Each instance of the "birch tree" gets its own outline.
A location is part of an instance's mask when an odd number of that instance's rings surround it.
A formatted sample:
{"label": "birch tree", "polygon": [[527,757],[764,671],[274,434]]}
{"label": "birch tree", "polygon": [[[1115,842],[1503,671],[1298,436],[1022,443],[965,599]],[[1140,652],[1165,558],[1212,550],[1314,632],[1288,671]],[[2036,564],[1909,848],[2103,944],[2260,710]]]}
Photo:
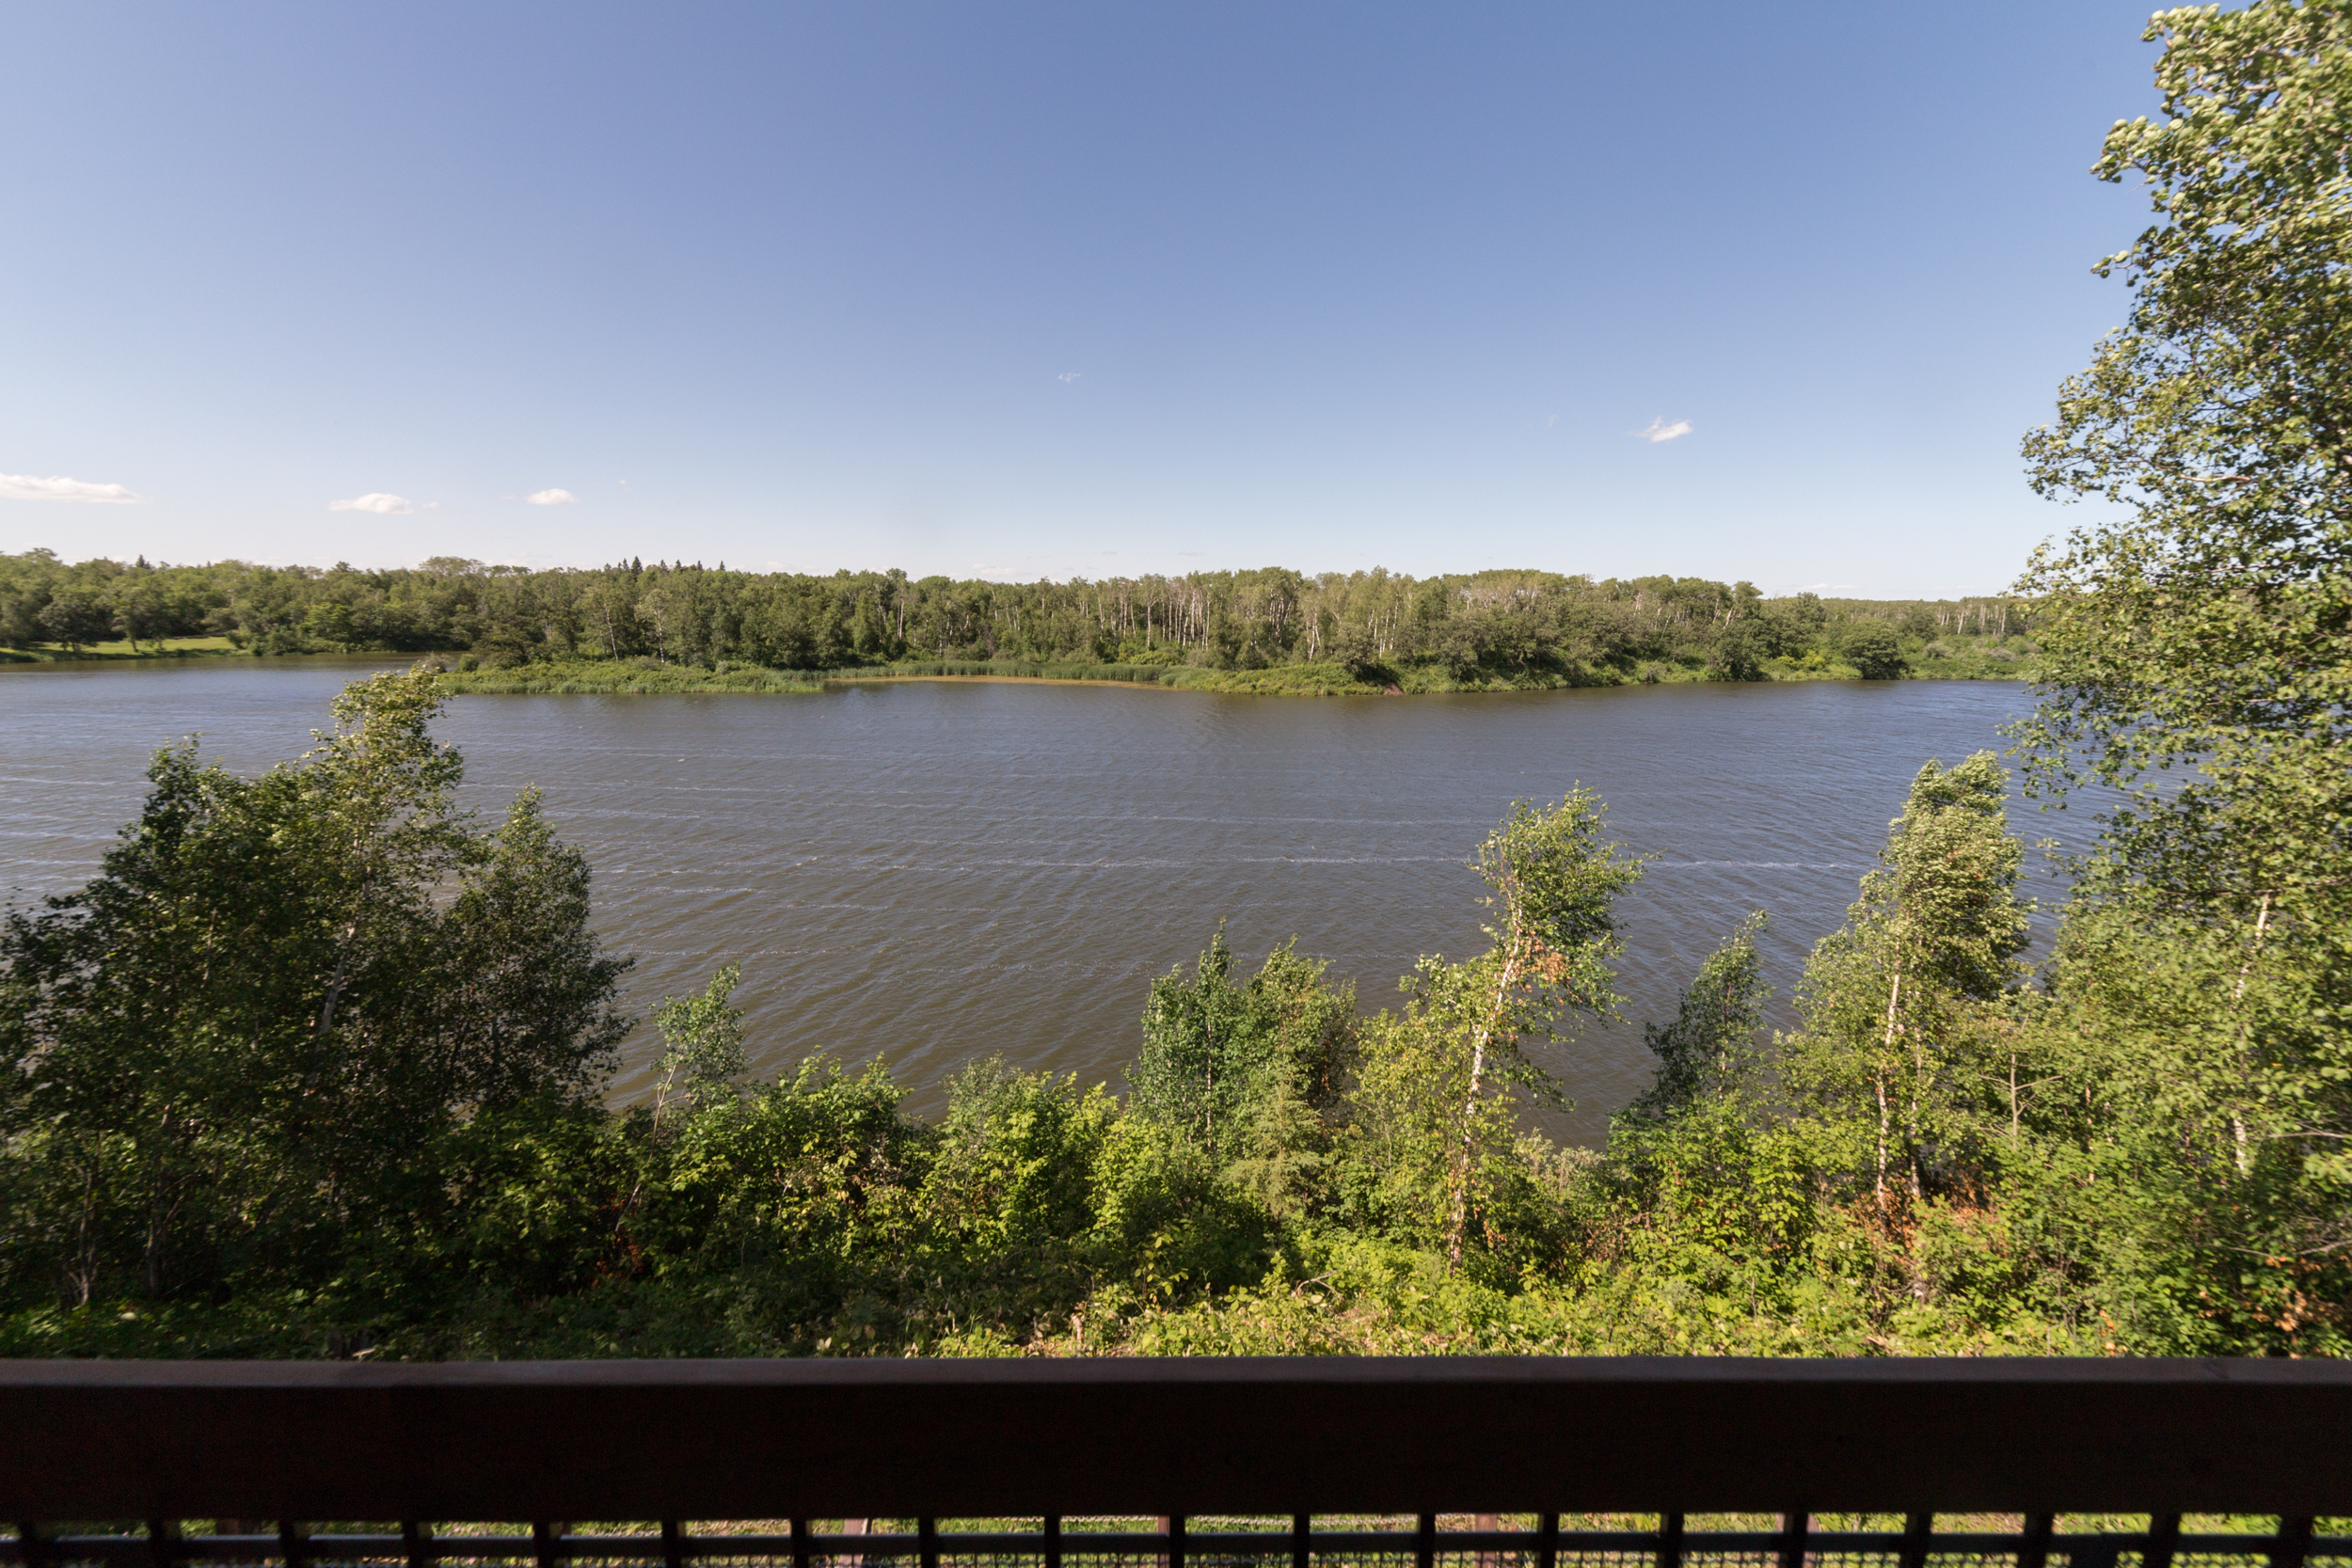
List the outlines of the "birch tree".
{"label": "birch tree", "polygon": [[1969,1125],[1963,1107],[1978,1092],[1975,1055],[1993,1027],[1990,1008],[2028,974],[2019,957],[2029,940],[2028,910],[2016,892],[2023,846],[2007,830],[2004,800],[2007,774],[1989,751],[1948,769],[1931,760],[1917,774],[1875,869],[1866,875],[1845,927],[1818,943],[1797,993],[1805,1026],[1789,1045],[1791,1084],[1851,1130],[1860,1124],[1869,1187],[1882,1218],[1891,1217],[1896,1185],[1922,1198],[1933,1166],[1949,1161]]}

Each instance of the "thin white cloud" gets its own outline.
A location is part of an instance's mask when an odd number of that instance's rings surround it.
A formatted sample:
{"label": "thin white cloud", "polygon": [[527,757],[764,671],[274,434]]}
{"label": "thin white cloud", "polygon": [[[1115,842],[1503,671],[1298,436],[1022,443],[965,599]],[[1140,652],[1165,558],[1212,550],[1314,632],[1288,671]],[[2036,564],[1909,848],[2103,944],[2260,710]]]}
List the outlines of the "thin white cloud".
{"label": "thin white cloud", "polygon": [[1693,427],[1689,420],[1677,420],[1668,424],[1661,416],[1653,420],[1649,426],[1632,434],[1653,444],[1667,442],[1691,433]]}
{"label": "thin white cloud", "polygon": [[1073,371],[1058,373],[1057,379],[1065,384],[1073,382],[1081,378],[1082,372]]}
{"label": "thin white cloud", "polygon": [[120,484],[86,482],[61,476],[43,477],[0,474],[0,499],[71,501],[107,504],[140,504],[146,499]]}
{"label": "thin white cloud", "polygon": [[327,503],[327,510],[341,512],[359,512],[379,515],[398,515],[408,514],[416,510],[410,500],[398,495],[387,493],[369,493],[355,498],[332,500]]}
{"label": "thin white cloud", "polygon": [[577,503],[577,498],[566,490],[560,488],[548,488],[524,498],[527,504],[542,506],[567,505]]}

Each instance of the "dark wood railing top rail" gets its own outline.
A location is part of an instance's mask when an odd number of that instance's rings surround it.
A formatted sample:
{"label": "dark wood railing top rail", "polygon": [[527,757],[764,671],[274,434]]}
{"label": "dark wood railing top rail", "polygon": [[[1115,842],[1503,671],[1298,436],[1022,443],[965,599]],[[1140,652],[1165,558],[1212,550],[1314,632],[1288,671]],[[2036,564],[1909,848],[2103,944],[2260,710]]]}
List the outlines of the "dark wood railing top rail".
{"label": "dark wood railing top rail", "polygon": [[2352,1514],[2352,1363],[2116,1360],[1330,1359],[466,1363],[460,1364],[0,1362],[0,1519],[740,1519],[1541,1512],[2238,1513],[2295,1516]]}

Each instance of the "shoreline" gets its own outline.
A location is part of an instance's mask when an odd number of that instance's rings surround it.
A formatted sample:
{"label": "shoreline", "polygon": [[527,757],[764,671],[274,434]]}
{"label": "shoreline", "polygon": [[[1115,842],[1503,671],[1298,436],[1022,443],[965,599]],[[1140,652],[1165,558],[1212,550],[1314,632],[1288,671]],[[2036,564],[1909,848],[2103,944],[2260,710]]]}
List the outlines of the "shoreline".
{"label": "shoreline", "polygon": [[[810,695],[864,685],[923,683],[950,684],[1031,684],[1307,698],[1497,694],[1654,686],[1730,686],[1851,682],[1863,678],[1849,669],[1776,673],[1754,682],[1713,681],[1680,673],[1602,680],[1563,677],[1461,681],[1425,671],[1404,672],[1401,681],[1379,683],[1349,680],[1338,672],[1299,665],[1254,672],[1223,672],[1196,667],[1172,667],[1162,671],[1095,674],[1046,666],[1036,671],[898,670],[798,672],[757,670],[704,671],[675,666],[626,672],[560,667],[537,674],[527,666],[509,670],[444,672],[440,682],[453,695]],[[1900,679],[1935,682],[1994,681],[2023,685],[2034,679],[2030,669],[2012,672],[1915,672]]]}
{"label": "shoreline", "polygon": [[[367,652],[266,656],[210,651],[0,661],[0,673],[74,673],[135,668],[376,666],[405,660],[439,662],[441,688],[452,695],[809,695],[867,684],[940,683],[1033,684],[1209,692],[1213,694],[1311,697],[1469,695],[1651,686],[1805,684],[1861,680],[1851,667],[1770,670],[1756,682],[1709,680],[1700,672],[1653,665],[1639,673],[1612,672],[1607,679],[1552,674],[1461,680],[1425,667],[1407,668],[1389,682],[1353,680],[1334,666],[1291,665],[1254,671],[1220,671],[1199,666],[1021,666],[1000,670],[927,666],[797,671],[752,667],[714,670],[684,665],[615,667],[608,661],[568,661],[477,670],[449,668],[458,655]],[[1947,668],[1910,671],[1899,680],[1934,682],[1989,681],[2026,685],[2036,677],[2032,668]]]}

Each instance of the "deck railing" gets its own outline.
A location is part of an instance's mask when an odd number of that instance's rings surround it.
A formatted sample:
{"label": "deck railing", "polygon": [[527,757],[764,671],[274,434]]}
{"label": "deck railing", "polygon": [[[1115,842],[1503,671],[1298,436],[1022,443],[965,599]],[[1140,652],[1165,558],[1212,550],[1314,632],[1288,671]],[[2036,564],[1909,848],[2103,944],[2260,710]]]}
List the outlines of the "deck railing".
{"label": "deck railing", "polygon": [[2352,1554],[2340,1529],[2352,1514],[2352,1364],[2303,1361],[1454,1359],[476,1363],[0,1363],[0,1519],[19,1521],[0,1562],[174,1567],[196,1563],[660,1563],[769,1561],[807,1568],[991,1562],[1323,1567],[1359,1562],[1559,1568],[1568,1560],[1664,1568],[1866,1560],[1894,1568],[1971,1560],[2033,1568],[2165,1568],[2225,1557],[2285,1568]]}

